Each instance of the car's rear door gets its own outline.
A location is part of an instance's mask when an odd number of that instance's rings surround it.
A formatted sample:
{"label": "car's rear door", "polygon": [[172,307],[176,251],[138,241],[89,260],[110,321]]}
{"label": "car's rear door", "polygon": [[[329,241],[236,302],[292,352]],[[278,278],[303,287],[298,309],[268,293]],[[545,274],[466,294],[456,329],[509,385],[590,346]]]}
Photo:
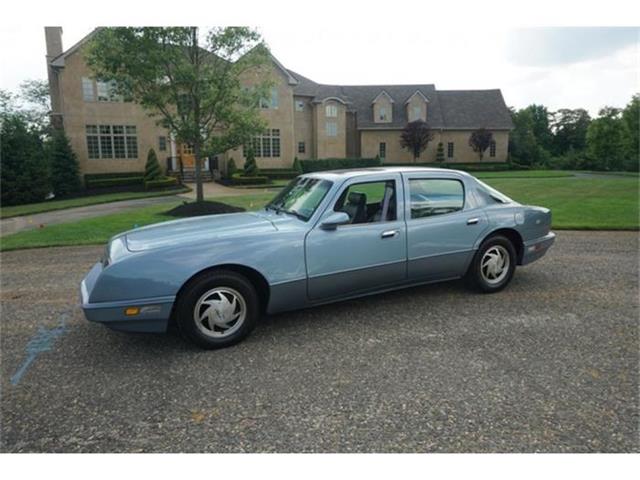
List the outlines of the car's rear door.
{"label": "car's rear door", "polygon": [[422,281],[439,280],[458,277],[464,274],[474,253],[473,248],[477,240],[488,229],[488,220],[483,210],[475,205],[471,196],[467,194],[467,185],[465,177],[454,172],[413,172],[403,174],[404,177],[408,251],[408,278],[412,281]]}
{"label": "car's rear door", "polygon": [[[406,280],[406,226],[404,220],[404,197],[402,179],[400,174],[387,174],[354,177],[344,183],[313,229],[307,234],[305,250],[308,280],[308,294],[311,301],[351,295],[400,283]],[[355,223],[339,226],[333,230],[322,229],[322,220],[337,211],[344,211],[350,214]],[[366,212],[358,206],[363,194],[366,199]],[[354,204],[347,204],[350,197]]]}

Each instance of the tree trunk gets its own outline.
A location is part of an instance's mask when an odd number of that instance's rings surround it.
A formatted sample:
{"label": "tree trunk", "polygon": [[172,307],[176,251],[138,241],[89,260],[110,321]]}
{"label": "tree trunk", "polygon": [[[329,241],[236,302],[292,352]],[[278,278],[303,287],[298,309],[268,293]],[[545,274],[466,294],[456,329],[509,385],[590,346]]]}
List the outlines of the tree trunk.
{"label": "tree trunk", "polygon": [[195,169],[196,195],[196,202],[200,202],[204,201],[203,193],[202,174],[202,165],[200,148],[200,142],[198,141],[194,143]]}

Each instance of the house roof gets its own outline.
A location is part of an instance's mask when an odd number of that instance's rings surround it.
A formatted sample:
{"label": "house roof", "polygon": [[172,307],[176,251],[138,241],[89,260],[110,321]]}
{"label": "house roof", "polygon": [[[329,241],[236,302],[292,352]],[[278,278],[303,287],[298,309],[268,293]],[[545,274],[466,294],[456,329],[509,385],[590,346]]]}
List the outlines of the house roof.
{"label": "house roof", "polygon": [[[408,100],[417,94],[423,97],[428,103],[428,122],[432,128],[453,129],[470,129],[482,127],[492,129],[511,129],[513,126],[510,113],[499,90],[437,90],[433,84],[407,85],[329,85],[319,84],[308,78],[291,70],[288,71],[298,80],[298,85],[294,87],[294,95],[312,97],[313,102],[321,102],[330,97],[340,97],[347,105],[349,109],[357,114],[358,129],[399,129],[404,127],[408,121],[406,107]],[[372,103],[383,92],[392,99],[392,122],[382,123],[374,122]]]}

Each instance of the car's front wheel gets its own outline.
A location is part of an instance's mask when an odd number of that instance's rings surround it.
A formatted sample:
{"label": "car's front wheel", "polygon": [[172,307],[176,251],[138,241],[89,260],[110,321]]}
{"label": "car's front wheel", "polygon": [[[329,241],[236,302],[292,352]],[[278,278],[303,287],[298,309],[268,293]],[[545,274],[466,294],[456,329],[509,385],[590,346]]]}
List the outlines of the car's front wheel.
{"label": "car's front wheel", "polygon": [[487,238],[481,245],[476,253],[468,271],[467,278],[471,285],[482,292],[491,293],[499,291],[506,287],[513,277],[516,265],[516,252],[514,247],[510,240],[503,236],[498,235]]}
{"label": "car's front wheel", "polygon": [[189,340],[203,348],[210,349],[224,348],[240,341],[248,335],[254,327],[259,317],[259,299],[254,287],[246,278],[232,271],[219,270],[201,276],[192,281],[180,296],[176,308],[176,320],[181,333]]}

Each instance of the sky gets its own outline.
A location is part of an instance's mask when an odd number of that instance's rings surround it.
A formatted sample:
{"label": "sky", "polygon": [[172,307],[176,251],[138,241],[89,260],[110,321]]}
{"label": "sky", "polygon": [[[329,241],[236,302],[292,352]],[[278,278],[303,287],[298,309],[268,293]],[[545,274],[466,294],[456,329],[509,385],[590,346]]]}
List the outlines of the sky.
{"label": "sky", "polygon": [[[521,108],[533,103],[546,105],[552,111],[562,108],[585,108],[594,116],[602,106],[624,107],[634,93],[640,92],[640,27],[553,27],[509,29],[475,29],[467,26],[463,29],[431,27],[427,29],[409,29],[398,23],[398,28],[372,29],[365,23],[344,28],[299,24],[258,27],[275,57],[288,68],[321,83],[350,85],[357,84],[387,84],[434,83],[438,89],[501,89],[507,105]],[[12,67],[0,69],[0,88],[13,91],[25,79],[46,79],[44,34],[42,26],[0,26],[0,45],[16,47],[1,49],[0,65]],[[75,25],[64,26],[63,44],[66,50],[90,31],[91,27]]]}

